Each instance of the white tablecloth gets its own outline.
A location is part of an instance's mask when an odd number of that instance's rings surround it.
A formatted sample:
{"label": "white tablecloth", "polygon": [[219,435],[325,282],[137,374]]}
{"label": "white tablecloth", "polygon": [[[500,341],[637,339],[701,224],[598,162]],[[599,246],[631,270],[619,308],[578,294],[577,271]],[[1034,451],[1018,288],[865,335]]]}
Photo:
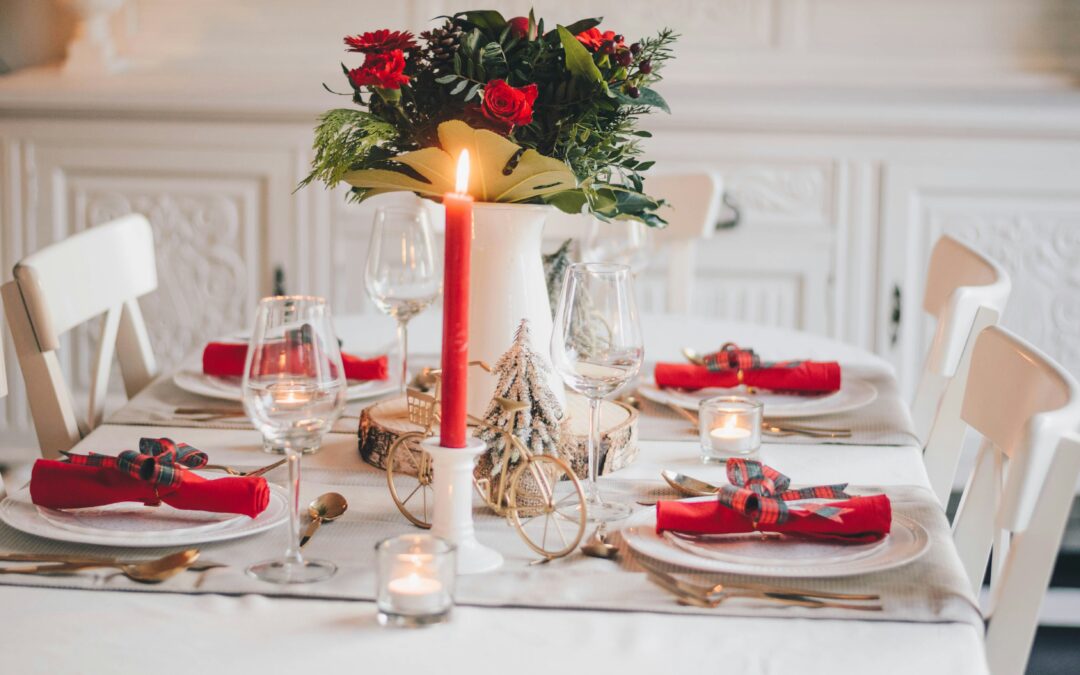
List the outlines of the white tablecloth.
{"label": "white tablecloth", "polygon": [[[109,672],[113,673],[458,672],[552,673],[555,669],[572,672],[660,673],[681,669],[747,673],[827,673],[864,671],[878,673],[986,673],[981,634],[972,625],[782,619],[754,619],[584,611],[457,608],[452,623],[423,631],[394,631],[378,628],[372,603],[310,600],[104,592],[0,587],[0,673]],[[856,484],[927,485],[917,447],[809,446],[771,445],[763,447],[763,460],[804,483],[832,482],[842,466],[844,479]],[[830,357],[847,362],[875,363],[875,357],[824,339],[739,325],[709,325],[697,319],[694,333],[654,319],[645,322],[648,348],[656,358],[671,358],[683,343],[741,340],[772,356]],[[124,447],[146,432],[175,436],[209,452],[213,462],[255,464],[264,460],[255,431],[195,429],[154,429],[109,425],[94,432],[77,450]],[[643,442],[641,463],[616,474],[619,479],[653,478],[656,464],[690,466],[698,452],[693,443]],[[341,322],[341,332],[351,345],[371,335],[368,322]],[[354,445],[350,436],[332,435],[327,443]],[[330,461],[333,451],[310,458],[313,465]],[[706,328],[710,336],[692,340],[688,336]]]}

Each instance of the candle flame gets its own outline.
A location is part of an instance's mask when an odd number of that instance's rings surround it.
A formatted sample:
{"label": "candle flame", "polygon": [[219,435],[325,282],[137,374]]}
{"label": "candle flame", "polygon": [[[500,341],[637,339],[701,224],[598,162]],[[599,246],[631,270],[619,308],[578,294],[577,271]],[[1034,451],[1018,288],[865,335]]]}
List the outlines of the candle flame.
{"label": "candle flame", "polygon": [[459,194],[466,194],[468,190],[469,176],[469,154],[467,149],[463,149],[460,155],[457,163],[456,182],[455,190]]}

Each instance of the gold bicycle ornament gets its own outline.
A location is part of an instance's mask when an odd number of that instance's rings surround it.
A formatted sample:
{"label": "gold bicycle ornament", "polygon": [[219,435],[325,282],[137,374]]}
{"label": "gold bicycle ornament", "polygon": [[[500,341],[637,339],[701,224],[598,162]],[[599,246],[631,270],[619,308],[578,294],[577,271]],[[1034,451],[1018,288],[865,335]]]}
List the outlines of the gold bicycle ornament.
{"label": "gold bicycle ornament", "polygon": [[[510,429],[500,429],[469,415],[470,425],[490,428],[503,435],[504,447],[498,469],[492,476],[473,480],[474,487],[491,510],[507,519],[531,550],[548,559],[563,557],[576,549],[584,536],[587,519],[585,495],[579,480],[565,460],[551,455],[532,453],[513,431],[518,413],[530,404],[496,397],[495,401],[511,419]],[[411,388],[407,389],[408,421],[422,429],[401,434],[390,447],[385,464],[388,486],[396,507],[414,525],[426,529],[431,528],[431,511],[433,504],[433,468],[430,455],[421,447],[421,442],[437,433],[440,384],[439,371],[431,371],[434,381],[434,393],[430,394]],[[476,361],[468,364],[490,370],[483,362]],[[516,454],[516,466],[510,466]]]}

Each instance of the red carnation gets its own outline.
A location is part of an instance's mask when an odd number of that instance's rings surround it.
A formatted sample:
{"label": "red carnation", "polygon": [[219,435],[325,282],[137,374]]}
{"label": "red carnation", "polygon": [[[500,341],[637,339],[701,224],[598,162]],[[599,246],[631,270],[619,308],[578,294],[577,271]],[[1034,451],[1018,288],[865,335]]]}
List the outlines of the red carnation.
{"label": "red carnation", "polygon": [[368,53],[361,68],[354,69],[349,72],[349,79],[355,87],[368,86],[395,90],[408,83],[410,78],[404,74],[405,62],[402,50],[397,49],[385,54],[375,53]]}
{"label": "red carnation", "polygon": [[617,49],[623,47],[624,39],[616,40],[617,34],[613,31],[608,31],[602,32],[597,28],[593,27],[576,35],[576,37],[585,47],[594,52],[600,51],[603,45],[607,41],[611,41]]}
{"label": "red carnation", "polygon": [[522,88],[515,88],[507,84],[503,79],[489,81],[484,88],[482,108],[483,115],[489,120],[509,127],[527,125],[532,121],[533,113],[533,105],[537,97],[538,92],[536,84],[530,84]]}
{"label": "red carnation", "polygon": [[381,29],[373,32],[366,32],[357,36],[348,36],[344,38],[345,44],[349,47],[348,51],[369,54],[376,54],[400,50],[410,50],[417,47],[413,34],[407,31],[391,31],[387,29]]}
{"label": "red carnation", "polygon": [[534,36],[530,35],[528,18],[519,16],[511,19],[507,22],[510,28],[510,32],[513,37],[520,39],[526,39],[533,40]]}

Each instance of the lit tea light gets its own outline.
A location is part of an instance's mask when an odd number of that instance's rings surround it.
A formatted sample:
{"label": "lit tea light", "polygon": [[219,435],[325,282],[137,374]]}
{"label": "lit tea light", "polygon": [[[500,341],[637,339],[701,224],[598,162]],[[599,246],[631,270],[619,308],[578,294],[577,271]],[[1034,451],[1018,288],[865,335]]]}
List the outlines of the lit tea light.
{"label": "lit tea light", "polygon": [[429,535],[404,535],[384,540],[376,546],[376,598],[379,622],[383,625],[412,627],[447,621],[453,605],[453,595],[456,571],[456,550],[447,541]]}
{"label": "lit tea light", "polygon": [[291,409],[300,408],[309,404],[312,399],[312,392],[309,387],[288,385],[281,385],[271,390],[271,395],[274,403],[278,408]]}
{"label": "lit tea light", "polygon": [[700,436],[704,462],[721,462],[732,455],[748,455],[758,450],[761,441],[760,430],[762,415],[762,406],[760,402],[745,397],[725,396],[706,400],[699,406]]}
{"label": "lit tea light", "polygon": [[446,602],[443,591],[443,585],[436,579],[423,576],[417,573],[412,573],[405,576],[393,579],[388,582],[387,587],[391,603],[399,613],[408,614],[429,614],[438,612],[444,609]]}
{"label": "lit tea light", "polygon": [[737,426],[737,419],[733,416],[727,418],[723,425],[710,431],[711,446],[714,450],[736,454],[742,454],[752,450],[752,435],[749,429]]}

